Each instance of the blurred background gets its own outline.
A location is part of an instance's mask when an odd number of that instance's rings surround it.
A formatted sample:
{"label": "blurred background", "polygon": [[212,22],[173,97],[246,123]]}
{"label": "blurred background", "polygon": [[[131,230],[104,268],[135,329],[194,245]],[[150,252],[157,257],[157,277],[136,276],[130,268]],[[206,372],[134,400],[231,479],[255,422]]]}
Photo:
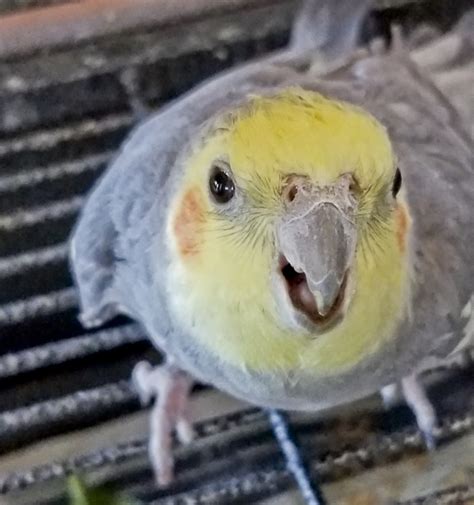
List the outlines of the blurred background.
{"label": "blurred background", "polygon": [[[210,389],[198,386],[193,394],[192,407],[199,437],[190,447],[176,447],[177,480],[169,490],[156,490],[146,455],[147,410],[141,408],[128,380],[134,364],[143,358],[158,364],[160,357],[137,326],[123,318],[93,332],[85,332],[77,320],[77,301],[66,262],[68,236],[88,191],[130,129],[141,118],[215,73],[285,46],[298,1],[287,0],[0,0],[0,505],[65,504],[65,476],[78,473],[90,486],[103,485],[135,495],[145,503],[168,504],[297,504],[304,503],[291,479],[263,412]],[[330,504],[373,505],[380,503],[429,504],[474,503],[474,381],[472,364],[467,370],[429,371],[430,394],[439,412],[441,448],[430,455],[424,451],[410,411],[403,404],[385,413],[378,397],[322,414],[292,416],[293,425],[313,471],[320,475]],[[365,29],[366,41],[377,36],[390,40],[390,23],[400,23],[413,46],[445,34],[473,2],[464,0],[378,0]]]}

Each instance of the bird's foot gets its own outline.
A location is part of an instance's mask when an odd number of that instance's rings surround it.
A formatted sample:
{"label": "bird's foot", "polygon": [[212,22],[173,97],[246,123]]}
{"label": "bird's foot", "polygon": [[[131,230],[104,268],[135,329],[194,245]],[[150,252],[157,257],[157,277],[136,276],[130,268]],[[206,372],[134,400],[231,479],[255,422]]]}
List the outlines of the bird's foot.
{"label": "bird's foot", "polygon": [[193,381],[187,374],[173,365],[165,364],[154,368],[147,362],[139,362],[135,367],[132,374],[132,380],[143,405],[149,404],[155,398],[150,417],[150,430],[149,453],[156,480],[159,486],[168,486],[174,478],[174,461],[172,452],[173,438],[173,432],[175,432],[179,441],[185,444],[190,442],[194,437],[194,433],[188,412],[188,400]]}
{"label": "bird's foot", "polygon": [[400,399],[400,389],[407,404],[408,404],[416,418],[417,424],[422,434],[426,446],[430,451],[436,447],[436,440],[434,433],[437,423],[437,419],[435,411],[431,403],[426,394],[425,389],[418,379],[417,375],[411,375],[402,379],[400,384],[396,383],[388,385],[381,389],[380,392],[385,408],[388,409],[397,404]]}

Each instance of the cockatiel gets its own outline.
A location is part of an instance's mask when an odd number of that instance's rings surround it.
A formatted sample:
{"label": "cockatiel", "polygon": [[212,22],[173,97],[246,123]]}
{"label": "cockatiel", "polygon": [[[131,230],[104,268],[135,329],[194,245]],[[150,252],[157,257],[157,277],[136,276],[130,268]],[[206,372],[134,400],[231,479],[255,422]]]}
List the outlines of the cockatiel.
{"label": "cockatiel", "polygon": [[389,49],[357,48],[361,26],[371,4],[368,0],[306,1],[297,19],[288,49],[213,78],[149,118],[134,131],[89,198],[73,235],[71,256],[85,326],[98,325],[118,314],[126,314],[142,323],[156,347],[166,356],[166,363],[155,369],[143,362],[137,365],[133,377],[144,400],[156,395],[151,424],[150,455],[159,483],[166,484],[172,479],[171,435],[174,429],[184,442],[193,438],[185,403],[193,380],[202,381],[258,405],[285,409],[318,410],[380,391],[388,398],[399,384],[429,444],[437,418],[416,374],[426,366],[455,359],[473,343],[474,264],[472,260],[474,187],[471,115],[462,116],[435,84],[445,63],[440,52],[425,70],[400,43]]}

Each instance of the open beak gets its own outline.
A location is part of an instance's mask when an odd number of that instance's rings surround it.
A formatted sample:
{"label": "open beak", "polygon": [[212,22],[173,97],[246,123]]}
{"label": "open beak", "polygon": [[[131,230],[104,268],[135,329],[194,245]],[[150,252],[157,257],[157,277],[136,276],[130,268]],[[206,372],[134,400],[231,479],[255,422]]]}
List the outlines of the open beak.
{"label": "open beak", "polygon": [[286,191],[286,210],[278,225],[277,234],[279,252],[278,257],[278,270],[286,291],[286,300],[290,302],[298,322],[313,329],[325,330],[337,323],[345,306],[350,270],[355,252],[356,230],[354,217],[356,202],[350,191],[348,176],[344,176],[332,186],[318,187],[298,178],[292,182],[290,192]]}

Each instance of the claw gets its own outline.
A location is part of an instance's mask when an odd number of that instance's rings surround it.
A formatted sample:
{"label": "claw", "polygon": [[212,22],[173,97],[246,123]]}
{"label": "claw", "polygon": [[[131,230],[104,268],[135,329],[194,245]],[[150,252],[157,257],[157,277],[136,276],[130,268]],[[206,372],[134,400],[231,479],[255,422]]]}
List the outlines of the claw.
{"label": "claw", "polygon": [[141,361],[136,364],[132,372],[132,383],[139,397],[140,402],[142,406],[147,406],[151,401],[153,397],[153,390],[151,386],[150,381],[151,373],[153,369],[151,364],[146,361]]}
{"label": "claw", "polygon": [[426,449],[430,451],[434,451],[436,449],[437,445],[437,441],[433,433],[433,432],[426,431],[422,431],[422,434],[424,442]]}
{"label": "claw", "polygon": [[390,28],[391,36],[391,44],[393,52],[398,53],[402,53],[405,49],[405,40],[403,34],[402,27],[397,24],[391,24]]}
{"label": "claw", "polygon": [[388,50],[386,41],[382,38],[378,37],[369,42],[369,50],[371,55],[376,56],[383,56]]}
{"label": "claw", "polygon": [[411,408],[416,418],[417,423],[423,437],[425,445],[428,450],[435,450],[437,443],[434,433],[437,423],[436,413],[430,401],[427,396],[424,388],[420,383],[416,375],[412,375],[402,379],[401,384],[404,396],[408,404]]}
{"label": "claw", "polygon": [[192,424],[185,414],[177,421],[176,428],[177,437],[180,442],[185,445],[193,441],[195,437],[195,432]]}
{"label": "claw", "polygon": [[389,410],[392,407],[397,403],[398,398],[399,388],[398,384],[394,383],[395,384],[390,384],[382,388],[380,392],[385,409]]}

